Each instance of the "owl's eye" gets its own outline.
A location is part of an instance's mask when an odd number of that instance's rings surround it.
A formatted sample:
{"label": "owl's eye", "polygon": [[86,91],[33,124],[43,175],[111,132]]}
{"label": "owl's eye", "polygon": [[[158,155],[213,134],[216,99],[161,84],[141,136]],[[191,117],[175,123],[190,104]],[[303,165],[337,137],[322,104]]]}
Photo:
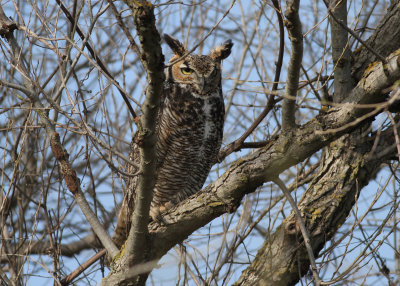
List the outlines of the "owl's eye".
{"label": "owl's eye", "polygon": [[187,67],[183,68],[181,68],[181,72],[185,75],[189,75],[193,73],[193,70]]}

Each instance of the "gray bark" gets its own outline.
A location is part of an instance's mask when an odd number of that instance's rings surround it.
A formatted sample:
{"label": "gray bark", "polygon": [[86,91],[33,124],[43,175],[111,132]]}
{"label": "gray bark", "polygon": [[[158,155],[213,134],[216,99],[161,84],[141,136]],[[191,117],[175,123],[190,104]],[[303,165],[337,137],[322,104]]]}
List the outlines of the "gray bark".
{"label": "gray bark", "polygon": [[[333,236],[346,219],[357,199],[362,188],[374,178],[384,162],[390,159],[395,151],[393,131],[383,134],[380,142],[387,140],[384,145],[377,146],[374,155],[370,153],[375,137],[366,141],[364,130],[370,125],[367,121],[364,126],[340,138],[325,150],[323,160],[318,173],[300,200],[298,206],[303,215],[310,233],[315,256]],[[280,225],[274,233],[267,235],[265,242],[252,263],[243,273],[235,285],[295,285],[301,277],[305,275],[309,269],[310,262],[299,231],[294,212]],[[389,12],[378,26],[378,28],[368,41],[380,55],[385,56],[399,48],[400,44],[397,35],[399,28],[389,36],[389,32],[393,29],[393,24],[400,19],[398,15],[400,7],[398,2],[389,8]],[[353,71],[354,80],[359,80],[362,73],[360,69],[368,67],[375,58],[367,49],[363,48],[357,51]],[[342,101],[346,97],[350,79],[336,82],[347,72],[344,66],[335,72],[335,101]],[[344,101],[352,102],[355,98],[349,97]],[[340,51],[333,51],[334,55]],[[336,77],[338,71],[340,77]]]}

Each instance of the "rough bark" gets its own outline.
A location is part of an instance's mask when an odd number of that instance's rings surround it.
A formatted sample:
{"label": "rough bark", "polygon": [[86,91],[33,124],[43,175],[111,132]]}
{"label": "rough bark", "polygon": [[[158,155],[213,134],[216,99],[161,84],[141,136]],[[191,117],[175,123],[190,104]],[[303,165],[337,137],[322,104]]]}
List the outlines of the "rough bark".
{"label": "rough bark", "polygon": [[[256,190],[260,185],[271,180],[288,168],[302,161],[350,130],[354,130],[364,120],[370,120],[366,117],[356,122],[353,121],[371,111],[356,107],[356,104],[376,103],[385,101],[385,95],[381,93],[382,89],[389,87],[399,75],[397,71],[391,74],[384,71],[382,65],[374,65],[351,93],[348,99],[349,104],[336,108],[332,108],[326,114],[321,114],[294,132],[285,133],[271,140],[267,146],[241,159],[234,164],[214,183],[205,188],[203,192],[197,194],[166,213],[163,217],[164,224],[152,223],[149,227],[150,236],[148,248],[149,252],[146,261],[155,262],[176,244],[182,241],[194,231],[224,213],[234,210],[240,203],[243,196]],[[267,250],[266,245],[273,244],[278,250],[284,237],[285,225],[281,225],[260,251],[258,257]],[[259,264],[257,258],[242,277],[249,275],[249,278],[255,278],[254,273],[259,274],[271,271],[263,264]],[[280,276],[285,281],[299,279],[299,275],[297,265],[291,264],[292,273],[286,266],[274,264],[273,266],[288,271]],[[364,168],[358,168],[359,172],[348,176],[348,180],[357,178],[369,170],[370,166],[366,164]],[[282,257],[298,257],[297,248],[289,246]],[[337,218],[331,224],[338,228],[340,220],[334,209],[321,210]],[[307,256],[304,251],[302,264],[303,269],[308,269]],[[238,284],[253,285],[254,280],[239,281]],[[315,224],[312,229],[318,230],[318,223],[322,222],[312,217],[312,220]],[[124,279],[131,279],[130,271],[121,274]],[[393,58],[391,67],[397,69],[397,59]],[[323,245],[312,243],[317,251]],[[356,156],[353,166],[362,160]],[[109,280],[108,283],[117,283],[119,280]],[[312,235],[322,235],[317,231],[313,231]],[[355,191],[349,185],[348,192]],[[319,236],[315,243],[322,241]],[[353,158],[354,154],[348,154],[349,158]],[[311,223],[307,219],[307,226]],[[149,270],[145,264],[144,269]],[[375,161],[371,165],[376,166]]]}
{"label": "rough bark", "polygon": [[[344,106],[333,108],[319,115],[306,124],[293,131],[282,133],[278,136],[271,138],[266,146],[232,164],[226,173],[214,183],[164,215],[165,224],[161,225],[154,223],[148,226],[146,218],[148,211],[145,200],[151,200],[151,196],[144,195],[144,206],[138,213],[138,221],[133,223],[139,233],[136,245],[126,252],[126,256],[134,257],[138,262],[144,262],[124,272],[122,278],[115,276],[107,282],[114,285],[151,270],[157,260],[174,246],[196,230],[222,214],[233,210],[238,206],[245,195],[256,190],[258,186],[273,179],[280,173],[309,157],[341,136],[350,132],[367,121],[372,120],[375,114],[382,112],[387,100],[382,90],[388,88],[399,77],[397,54],[386,68],[376,63],[370,65],[375,58],[365,48],[356,51],[353,66],[355,82],[361,80],[357,88],[352,91]],[[325,154],[322,166],[317,176],[310,185],[299,205],[307,220],[307,225],[313,237],[313,245],[316,254],[342,223],[357,197],[361,188],[374,174],[386,157],[368,157],[366,150],[370,149],[371,141],[365,141],[357,132],[331,144],[332,151]],[[292,214],[275,232],[267,235],[265,245],[247,271],[248,277],[244,277],[238,284],[265,284],[273,281],[274,285],[295,283],[308,267],[308,258],[301,244],[302,239],[296,227],[295,219]],[[143,64],[152,61],[155,65],[148,65],[149,100],[144,104],[145,116],[140,130],[143,134],[145,147],[149,147],[147,155],[143,153],[144,163],[151,161],[153,144],[151,120],[156,112],[157,100],[157,89],[163,80],[162,70],[158,65],[162,60],[158,37],[153,37],[156,30],[150,27],[150,33],[144,36],[148,23],[137,24],[143,52]],[[387,15],[368,42],[379,54],[386,56],[400,46],[399,27],[399,1],[391,6]],[[79,188],[79,181],[76,175],[68,176],[73,171],[71,165],[67,166],[67,155],[58,157],[66,163],[62,164],[67,185],[70,178],[74,191]],[[34,86],[29,80],[18,88],[39,106],[39,101],[33,97],[40,92],[40,86]],[[58,246],[62,253],[77,253],[86,246],[90,248],[95,236],[90,234],[87,241],[82,240],[71,249]],[[144,179],[142,190],[151,189],[153,170],[151,164],[142,166]],[[3,19],[4,25],[0,27],[0,35],[9,38],[17,26],[7,19]],[[30,254],[34,252],[45,253],[52,245],[43,243],[26,250]],[[382,103],[382,109],[374,111],[373,106],[369,110],[358,108],[356,104],[362,103]],[[125,1],[139,6],[136,13],[152,7],[146,1]],[[53,141],[55,156],[63,151],[60,140]],[[49,122],[44,124],[50,139],[55,135],[53,126]],[[148,243],[148,254],[140,246],[144,240]],[[393,144],[388,131],[386,143]],[[81,39],[86,43],[91,32]],[[395,154],[391,146],[390,152],[389,156]],[[138,13],[136,20],[145,15]],[[377,151],[383,150],[383,146],[378,146]],[[340,82],[335,73],[335,78],[341,87]],[[9,241],[4,231],[5,241]],[[277,269],[275,275],[270,274]]]}
{"label": "rough bark", "polygon": [[[383,19],[380,21],[371,37],[366,41],[376,52],[384,57],[399,47],[400,35],[399,19],[400,1],[392,1],[392,3]],[[359,80],[366,69],[368,68],[369,64],[377,60],[375,55],[372,54],[362,46],[353,52],[354,59],[352,65],[352,74],[355,79]]]}
{"label": "rough bark", "polygon": [[[316,255],[332,237],[343,223],[351,210],[361,190],[376,174],[383,162],[389,159],[393,155],[379,157],[370,155],[372,142],[366,140],[362,127],[343,137],[331,144],[329,150],[325,152],[321,168],[311,184],[300,200],[299,208],[304,215],[311,238],[313,248]],[[295,285],[304,274],[308,271],[310,263],[302,239],[296,226],[296,220],[293,212],[272,235],[268,235],[264,244],[251,264],[243,273],[235,285]],[[379,28],[368,42],[374,47],[375,51],[384,56],[398,48],[400,44],[397,36],[393,38],[387,34],[393,27],[393,23],[395,19],[399,20],[394,11],[400,12],[398,2],[390,7],[389,12],[378,26]],[[375,58],[367,49],[363,48],[356,52],[356,60],[353,69],[354,78],[359,79],[363,71],[365,76],[369,71],[359,70],[360,66],[366,68]],[[384,152],[388,155],[387,145],[389,141],[393,143],[393,135],[390,140],[382,138],[380,142],[385,141],[385,145],[380,146],[375,151],[375,155]],[[334,87],[339,86],[339,90],[346,89],[346,81],[340,87],[340,82]],[[355,97],[349,97],[344,101],[352,102]],[[392,41],[390,45],[386,45],[389,37]],[[344,99],[343,95],[339,94],[340,100]],[[393,144],[391,152],[395,152]],[[393,31],[394,35],[399,31]]]}
{"label": "rough bark", "polygon": [[[158,223],[151,223],[149,227],[150,232],[148,261],[156,261],[166,253],[176,244],[182,241],[194,231],[203,226],[218,216],[236,209],[245,195],[254,191],[262,184],[272,180],[283,171],[307,158],[342,135],[357,127],[357,125],[347,124],[354,122],[354,118],[364,115],[369,110],[355,108],[357,104],[348,104],[338,108],[333,108],[328,113],[318,116],[292,133],[283,134],[270,141],[269,145],[237,161],[215,182],[164,214],[162,226]],[[400,70],[397,65],[397,55],[388,60],[392,67],[397,66],[397,69],[392,71],[393,77],[388,77],[380,66],[376,66],[374,71],[368,74],[369,80],[365,79],[353,92],[350,98],[369,103],[384,100],[385,96],[378,91],[393,83],[394,78],[400,77]],[[345,126],[346,128],[331,132],[329,130]],[[384,86],[380,75],[388,80]],[[368,86],[368,84],[378,84],[378,86]],[[129,272],[123,277],[130,277]],[[362,124],[361,120],[358,124]]]}
{"label": "rough bark", "polygon": [[150,1],[125,1],[132,10],[134,21],[139,38],[141,50],[141,59],[147,73],[147,81],[149,84],[147,88],[145,101],[141,107],[143,114],[140,119],[140,123],[138,127],[138,132],[140,152],[140,163],[137,187],[135,191],[136,202],[131,222],[132,226],[129,233],[126,243],[121,251],[121,257],[112,263],[112,270],[107,278],[103,279],[102,285],[143,285],[147,278],[147,274],[151,269],[137,273],[142,275],[137,276],[132,274],[131,267],[146,261],[146,253],[148,250],[148,230],[147,226],[149,219],[149,213],[152,196],[156,178],[156,168],[155,149],[156,139],[155,132],[156,121],[155,119],[159,109],[162,89],[165,77],[163,69],[164,67],[164,58],[161,48],[161,38],[156,28],[155,24],[154,7]]}
{"label": "rough bark", "polygon": [[[335,67],[334,72],[334,89],[333,102],[342,102],[345,97],[353,87],[353,83],[351,75],[351,56],[348,39],[348,32],[340,26],[335,20],[330,17],[331,29],[332,55],[333,63]],[[332,13],[335,17],[336,20],[340,21],[347,26],[347,1],[341,0],[334,0],[330,1],[331,10],[333,9]]]}
{"label": "rough bark", "polygon": [[[299,202],[299,208],[307,222],[307,227],[311,235],[311,242],[316,256],[328,240],[329,241],[346,219],[358,196],[361,189],[365,186],[387,158],[371,156],[369,152],[373,142],[369,142],[358,147],[352,145],[352,137],[346,134],[346,139],[337,141],[342,144],[325,153],[324,164],[311,184]],[[293,212],[272,235],[268,237],[251,265],[242,274],[241,279],[234,285],[295,285],[301,276],[305,275],[309,268],[308,256],[296,226],[296,219]]]}

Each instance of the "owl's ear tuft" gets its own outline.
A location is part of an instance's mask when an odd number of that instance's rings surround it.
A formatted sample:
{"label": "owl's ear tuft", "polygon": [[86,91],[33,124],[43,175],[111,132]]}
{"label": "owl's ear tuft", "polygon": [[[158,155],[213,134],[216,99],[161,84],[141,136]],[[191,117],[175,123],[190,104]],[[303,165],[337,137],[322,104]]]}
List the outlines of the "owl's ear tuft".
{"label": "owl's ear tuft", "polygon": [[230,40],[225,41],[223,44],[218,46],[211,51],[210,56],[213,59],[220,62],[221,61],[226,58],[231,54],[231,51],[233,44],[232,40],[228,39]]}
{"label": "owl's ear tuft", "polygon": [[164,34],[163,37],[166,42],[173,52],[174,54],[179,56],[180,57],[184,55],[186,51],[186,50],[181,42],[178,41],[178,40],[167,34]]}

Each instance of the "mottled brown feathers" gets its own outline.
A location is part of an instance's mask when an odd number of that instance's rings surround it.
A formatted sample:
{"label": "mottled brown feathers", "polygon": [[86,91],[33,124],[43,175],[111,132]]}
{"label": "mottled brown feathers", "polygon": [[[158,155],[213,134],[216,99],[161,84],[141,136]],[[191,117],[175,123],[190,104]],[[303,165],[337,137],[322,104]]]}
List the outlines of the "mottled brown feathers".
{"label": "mottled brown feathers", "polygon": [[220,62],[221,61],[226,58],[230,55],[233,44],[232,40],[227,40],[227,41],[222,44],[223,45],[218,46],[211,51],[210,56],[213,59]]}
{"label": "mottled brown feathers", "polygon": [[180,57],[184,55],[186,51],[186,50],[181,42],[167,34],[164,34],[163,37],[166,42],[173,52]]}
{"label": "mottled brown feathers", "polygon": [[[175,205],[201,189],[212,166],[216,161],[222,140],[224,119],[224,104],[221,85],[221,73],[220,60],[229,56],[232,45],[231,40],[211,51],[211,56],[191,54],[168,68],[162,96],[162,102],[157,120],[156,134],[157,138],[156,150],[157,166],[157,178],[150,210],[150,214],[153,220],[158,220],[161,213]],[[128,234],[130,226],[130,219],[134,208],[135,192],[137,177],[127,178],[126,194],[121,209],[113,239],[119,248],[123,244]],[[168,35],[164,35],[165,40],[175,54],[175,59],[187,51],[180,42]],[[130,159],[139,164],[139,148],[135,142],[136,135],[131,145]],[[135,167],[129,166],[128,173],[136,173]]]}

